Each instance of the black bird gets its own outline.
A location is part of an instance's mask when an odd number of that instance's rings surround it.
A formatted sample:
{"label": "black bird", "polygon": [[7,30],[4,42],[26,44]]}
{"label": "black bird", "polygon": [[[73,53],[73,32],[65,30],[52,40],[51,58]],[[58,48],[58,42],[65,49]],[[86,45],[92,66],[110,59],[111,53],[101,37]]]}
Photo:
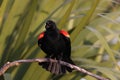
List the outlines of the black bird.
{"label": "black bird", "polygon": [[72,72],[72,69],[66,66],[61,65],[59,62],[60,60],[63,61],[67,62],[71,64],[74,64],[70,57],[71,55],[71,44],[69,35],[66,31],[62,30],[59,30],[56,25],[55,22],[51,21],[53,20],[48,20],[46,23],[45,27],[46,31],[42,32],[38,37],[38,44],[41,49],[46,53],[46,58],[49,58],[58,60],[59,61],[55,63],[51,62],[43,62],[38,64],[40,65],[47,70],[54,74],[62,74],[67,72],[65,71]]}

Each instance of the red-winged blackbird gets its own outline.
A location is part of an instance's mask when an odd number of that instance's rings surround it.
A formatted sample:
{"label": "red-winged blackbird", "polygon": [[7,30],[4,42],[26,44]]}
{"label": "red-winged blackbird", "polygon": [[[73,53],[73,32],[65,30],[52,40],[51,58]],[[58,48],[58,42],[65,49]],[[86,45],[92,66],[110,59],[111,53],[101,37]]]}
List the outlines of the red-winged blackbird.
{"label": "red-winged blackbird", "polygon": [[54,22],[50,20],[49,19],[46,23],[45,27],[46,31],[42,32],[38,37],[38,44],[41,49],[46,53],[46,58],[49,58],[58,60],[58,62],[54,63],[56,62],[52,63],[54,62],[43,62],[38,64],[40,65],[44,68],[52,73],[57,74],[62,74],[67,72],[65,71],[72,72],[72,69],[66,66],[61,65],[59,62],[59,60],[61,60],[69,63],[74,64],[72,60],[70,59],[71,53],[71,45],[69,35],[66,31],[62,30],[59,30],[56,25],[55,22]]}

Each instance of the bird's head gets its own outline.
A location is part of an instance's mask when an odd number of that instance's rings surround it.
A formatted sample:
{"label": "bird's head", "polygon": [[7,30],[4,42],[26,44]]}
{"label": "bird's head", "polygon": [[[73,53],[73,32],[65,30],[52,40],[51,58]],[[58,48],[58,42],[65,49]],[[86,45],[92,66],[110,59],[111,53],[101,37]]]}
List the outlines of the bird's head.
{"label": "bird's head", "polygon": [[57,28],[55,22],[51,20],[49,20],[47,21],[45,26],[46,30],[53,30]]}

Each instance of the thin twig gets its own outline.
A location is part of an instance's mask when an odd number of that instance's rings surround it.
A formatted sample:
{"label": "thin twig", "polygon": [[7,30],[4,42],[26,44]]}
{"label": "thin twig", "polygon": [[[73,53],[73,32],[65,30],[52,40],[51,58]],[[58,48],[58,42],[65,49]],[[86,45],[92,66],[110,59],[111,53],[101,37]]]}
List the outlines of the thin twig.
{"label": "thin twig", "polygon": [[[34,59],[30,59],[18,60],[12,62],[8,62],[5,64],[4,65],[0,70],[0,76],[4,74],[9,68],[13,66],[17,66],[21,64],[21,63],[25,63],[36,62],[51,62],[49,61],[53,62],[57,62],[57,60],[50,59],[46,58],[38,58]],[[85,70],[85,69],[79,67],[75,65],[73,65],[63,61],[60,61],[60,64],[63,65],[67,66],[73,69],[86,74],[95,78],[99,80],[110,80],[97,75]]]}

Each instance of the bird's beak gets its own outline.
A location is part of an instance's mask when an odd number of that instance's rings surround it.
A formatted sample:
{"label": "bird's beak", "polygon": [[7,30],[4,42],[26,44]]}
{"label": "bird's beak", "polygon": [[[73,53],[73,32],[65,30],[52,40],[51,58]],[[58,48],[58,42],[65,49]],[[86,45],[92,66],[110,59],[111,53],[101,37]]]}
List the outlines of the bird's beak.
{"label": "bird's beak", "polygon": [[50,26],[46,24],[45,28],[48,29],[50,28]]}

